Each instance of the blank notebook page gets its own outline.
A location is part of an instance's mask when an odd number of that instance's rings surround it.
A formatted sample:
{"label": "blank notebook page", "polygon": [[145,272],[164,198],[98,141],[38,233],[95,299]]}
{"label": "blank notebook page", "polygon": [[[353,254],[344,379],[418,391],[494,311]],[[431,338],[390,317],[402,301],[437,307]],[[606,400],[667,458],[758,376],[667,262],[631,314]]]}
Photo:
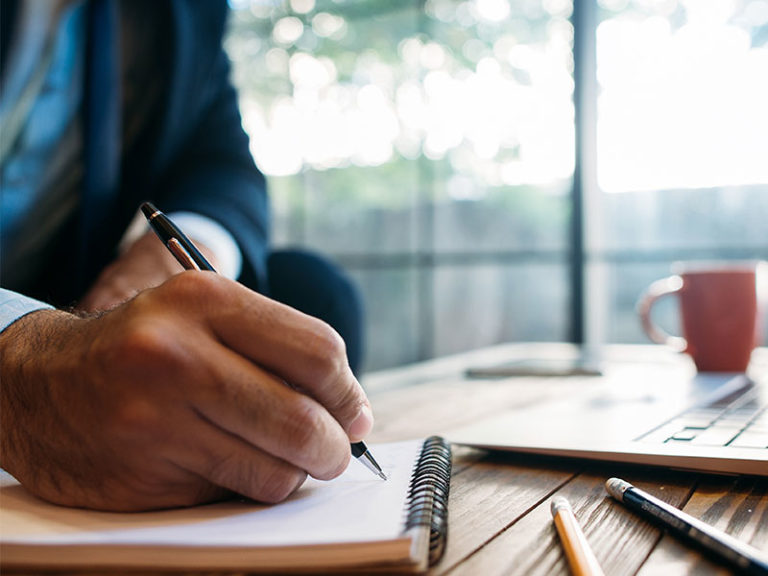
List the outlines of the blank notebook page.
{"label": "blank notebook page", "polygon": [[234,547],[285,546],[379,541],[395,539],[402,534],[410,479],[423,440],[374,445],[371,450],[387,475],[388,481],[381,480],[353,458],[346,472],[332,481],[318,481],[310,478],[294,495],[279,505],[268,506],[244,500],[236,500],[190,508],[138,513],[107,513],[53,506],[30,495],[9,475],[0,469],[0,539],[3,543],[94,544],[157,546]]}

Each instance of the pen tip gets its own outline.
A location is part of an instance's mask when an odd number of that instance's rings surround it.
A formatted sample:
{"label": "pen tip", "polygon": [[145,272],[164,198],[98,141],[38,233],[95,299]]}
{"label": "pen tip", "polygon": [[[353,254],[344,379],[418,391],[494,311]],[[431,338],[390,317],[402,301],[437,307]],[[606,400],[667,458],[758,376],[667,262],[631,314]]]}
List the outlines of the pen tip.
{"label": "pen tip", "polygon": [[376,475],[384,480],[388,479],[382,470],[382,469],[370,452],[366,448],[366,451],[359,456],[358,459],[363,465]]}

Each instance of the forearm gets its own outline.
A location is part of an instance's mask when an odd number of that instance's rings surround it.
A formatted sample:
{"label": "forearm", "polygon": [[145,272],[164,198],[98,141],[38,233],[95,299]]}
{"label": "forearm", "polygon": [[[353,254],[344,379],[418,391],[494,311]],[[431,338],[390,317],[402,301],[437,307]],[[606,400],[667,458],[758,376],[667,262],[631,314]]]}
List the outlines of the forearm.
{"label": "forearm", "polygon": [[[68,339],[72,336],[68,328],[80,320],[72,314],[57,310],[43,309],[27,314],[12,324],[0,334],[0,420],[2,427],[0,438],[0,466],[18,478],[23,480],[35,491],[50,492],[53,480],[44,472],[56,468],[51,458],[68,458],[67,453],[52,446],[61,439],[51,432],[56,426],[54,419],[56,412],[56,394],[52,386],[64,373],[70,372],[79,359],[75,356],[50,354],[50,350],[62,350],[67,344],[62,339],[66,333]],[[41,413],[46,413],[50,427],[40,420]]]}

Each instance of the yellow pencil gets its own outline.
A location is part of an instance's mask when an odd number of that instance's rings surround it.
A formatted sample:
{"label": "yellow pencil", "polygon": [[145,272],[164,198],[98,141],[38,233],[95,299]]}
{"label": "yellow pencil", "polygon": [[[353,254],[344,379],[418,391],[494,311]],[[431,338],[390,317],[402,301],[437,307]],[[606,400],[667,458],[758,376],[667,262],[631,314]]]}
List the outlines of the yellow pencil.
{"label": "yellow pencil", "polygon": [[555,525],[567,557],[571,570],[575,576],[603,576],[603,572],[582,531],[574,515],[568,500],[563,497],[555,497],[551,503],[551,511]]}

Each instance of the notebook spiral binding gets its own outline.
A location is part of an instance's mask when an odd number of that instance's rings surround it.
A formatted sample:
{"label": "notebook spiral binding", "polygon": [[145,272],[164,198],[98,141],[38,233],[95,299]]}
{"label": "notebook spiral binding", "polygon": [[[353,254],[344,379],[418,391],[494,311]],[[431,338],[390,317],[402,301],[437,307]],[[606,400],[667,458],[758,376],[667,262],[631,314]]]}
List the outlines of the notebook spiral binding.
{"label": "notebook spiral binding", "polygon": [[407,515],[405,525],[406,530],[419,526],[430,526],[429,563],[431,565],[438,561],[444,553],[447,536],[447,527],[448,499],[452,465],[450,444],[437,435],[425,439],[419,458],[415,464],[407,500]]}

